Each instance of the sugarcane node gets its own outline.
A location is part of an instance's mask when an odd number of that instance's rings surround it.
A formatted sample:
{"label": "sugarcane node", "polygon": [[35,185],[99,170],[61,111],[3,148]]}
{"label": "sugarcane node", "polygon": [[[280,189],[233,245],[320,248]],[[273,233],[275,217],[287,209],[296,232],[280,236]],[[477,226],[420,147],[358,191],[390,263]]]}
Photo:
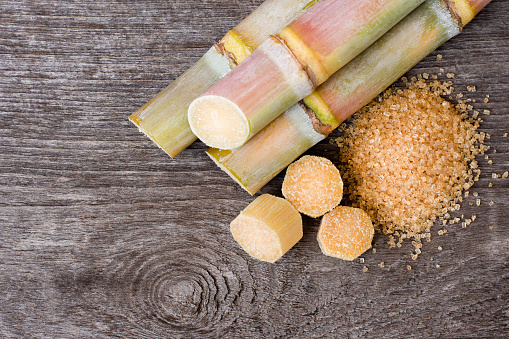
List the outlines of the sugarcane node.
{"label": "sugarcane node", "polygon": [[231,63],[233,67],[235,67],[239,64],[238,63],[233,53],[230,52],[226,50],[224,45],[221,41],[215,44],[214,45],[214,46],[218,52],[226,58],[227,58],[230,63]]}
{"label": "sugarcane node", "polygon": [[460,14],[456,7],[455,3],[449,0],[442,0],[442,1],[449,10],[454,19],[457,21],[460,32],[462,31],[464,26],[463,21]]}
{"label": "sugarcane node", "polygon": [[[303,65],[303,69],[306,73],[314,89],[316,89],[319,85],[319,84],[312,70],[309,66],[305,65],[304,67]],[[294,55],[293,52],[292,54]]]}
{"label": "sugarcane node", "polygon": [[333,127],[330,125],[326,124],[322,124],[320,120],[318,118],[315,112],[310,108],[301,100],[299,104],[304,111],[306,112],[310,119],[312,123],[313,127],[316,132],[321,134],[325,136],[327,136],[333,131]]}
{"label": "sugarcane node", "polygon": [[308,80],[310,83],[313,89],[317,88],[319,84],[311,68],[303,63],[300,59],[294,52],[293,50],[289,48],[285,40],[282,38],[276,35],[271,35],[270,38],[271,38],[276,42],[282,45],[288,50],[290,55],[296,60],[302,71],[306,73]]}
{"label": "sugarcane node", "polygon": [[302,59],[296,51],[292,49],[286,37],[285,39],[283,32],[285,31],[281,31],[280,35],[274,36],[283,43],[288,49],[291,53],[292,56],[294,57],[305,72],[311,83],[314,89],[315,89],[319,86],[319,82],[313,70],[304,59]]}

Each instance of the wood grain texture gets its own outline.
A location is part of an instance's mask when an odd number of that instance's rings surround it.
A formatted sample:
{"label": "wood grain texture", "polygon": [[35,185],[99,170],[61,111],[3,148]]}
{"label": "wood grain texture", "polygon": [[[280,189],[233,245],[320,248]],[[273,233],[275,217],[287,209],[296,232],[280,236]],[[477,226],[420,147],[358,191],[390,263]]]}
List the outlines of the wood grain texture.
{"label": "wood grain texture", "polygon": [[[509,332],[509,180],[491,179],[491,174],[509,170],[509,139],[502,136],[509,131],[509,1],[495,0],[460,34],[410,71],[435,73],[442,67],[456,74],[455,89],[465,92],[467,85],[477,85],[477,92],[471,94],[477,109],[491,109],[481,129],[492,135],[488,143],[498,152],[489,154],[493,164],[478,158],[483,174],[474,187],[483,201],[480,209],[467,198],[460,213],[478,216],[470,227],[448,226],[448,234],[439,237],[435,226],[432,240],[417,261],[410,260],[411,243],[389,251],[385,235],[375,236],[376,253],[365,253],[365,263],[339,261],[321,254],[316,238],[319,221],[304,217],[304,238],[275,265],[254,261],[231,239],[228,224],[252,199],[211,162],[198,141],[173,161],[128,123],[128,116],[195,62],[213,43],[256,7],[262,0],[168,0],[0,1],[0,338],[243,338],[453,338],[506,337]],[[338,164],[339,149],[325,140],[307,153],[323,155]],[[260,192],[280,195],[281,174]],[[444,60],[436,62],[436,53],[444,54]],[[490,93],[490,103],[481,102]],[[376,266],[383,261],[386,268]]]}

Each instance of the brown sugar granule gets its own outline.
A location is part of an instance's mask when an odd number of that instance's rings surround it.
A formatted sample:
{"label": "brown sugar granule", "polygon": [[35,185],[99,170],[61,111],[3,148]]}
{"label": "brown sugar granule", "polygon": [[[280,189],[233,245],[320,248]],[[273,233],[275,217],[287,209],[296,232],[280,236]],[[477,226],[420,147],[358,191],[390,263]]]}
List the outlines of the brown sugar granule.
{"label": "brown sugar granule", "polygon": [[345,193],[349,195],[353,205],[366,211],[373,221],[377,230],[390,235],[389,247],[400,246],[403,239],[413,238],[419,245],[425,237],[428,242],[430,229],[435,220],[444,220],[447,213],[459,209],[463,191],[469,189],[480,175],[475,156],[487,148],[480,148],[485,137],[478,133],[479,122],[469,117],[466,111],[469,105],[463,103],[455,106],[441,96],[451,94],[451,81],[427,83],[423,80],[415,81],[414,76],[405,89],[390,88],[356,114],[351,125],[343,127],[344,135],[335,141],[341,145],[341,156],[343,179],[345,183]]}

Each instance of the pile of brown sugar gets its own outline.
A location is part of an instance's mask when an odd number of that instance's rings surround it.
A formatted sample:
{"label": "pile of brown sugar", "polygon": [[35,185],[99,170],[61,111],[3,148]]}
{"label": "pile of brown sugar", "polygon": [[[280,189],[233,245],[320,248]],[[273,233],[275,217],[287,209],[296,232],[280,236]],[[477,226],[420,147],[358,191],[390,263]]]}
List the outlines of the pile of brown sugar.
{"label": "pile of brown sugar", "polygon": [[[346,187],[345,193],[349,195],[353,205],[363,209],[370,215],[378,231],[391,235],[388,243],[392,246],[400,246],[404,238],[412,238],[415,249],[414,260],[421,252],[422,240],[431,238],[430,228],[437,219],[445,225],[451,217],[449,212],[459,210],[462,199],[462,191],[467,190],[478,180],[480,175],[475,156],[488,150],[489,146],[484,145],[485,134],[477,131],[481,119],[468,116],[467,109],[472,109],[467,100],[461,100],[455,105],[441,97],[453,93],[452,82],[433,81],[426,84],[427,73],[409,82],[404,77],[407,87],[403,89],[390,88],[357,113],[352,124],[343,128],[344,135],[336,140],[341,149],[342,172]],[[399,238],[396,245],[395,238]]]}

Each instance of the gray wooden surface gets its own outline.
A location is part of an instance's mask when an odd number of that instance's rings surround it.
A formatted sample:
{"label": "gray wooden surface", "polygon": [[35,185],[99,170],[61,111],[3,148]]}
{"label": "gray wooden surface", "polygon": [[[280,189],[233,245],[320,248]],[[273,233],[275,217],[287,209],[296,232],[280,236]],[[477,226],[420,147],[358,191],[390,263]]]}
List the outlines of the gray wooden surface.
{"label": "gray wooden surface", "polygon": [[[304,217],[305,230],[303,239],[276,265],[254,261],[239,248],[230,235],[227,225],[252,199],[209,161],[198,141],[173,161],[130,124],[126,117],[194,63],[206,49],[258,5],[262,0],[114,0],[39,0],[0,1],[0,338],[275,338],[438,338],[508,337],[509,333],[509,238],[509,180],[491,179],[491,174],[509,170],[509,139],[502,136],[509,131],[509,1],[495,0],[461,34],[438,50],[445,58],[436,62],[436,52],[411,71],[436,73],[440,67],[456,74],[455,88],[466,93],[466,85],[477,85],[476,108],[492,110],[481,130],[492,134],[488,144],[498,151],[490,155],[493,165],[479,157],[483,175],[474,188],[483,200],[480,209],[465,202],[460,213],[478,216],[470,227],[448,226],[448,234],[439,237],[435,226],[432,240],[417,261],[410,260],[411,243],[389,251],[386,236],[375,236],[376,253],[366,252],[365,263],[340,261],[322,255],[315,239],[319,221]],[[326,141],[311,149],[308,154],[323,155],[337,163],[339,149]],[[281,174],[261,192],[280,195]],[[486,93],[491,95],[488,105],[481,102]]]}

